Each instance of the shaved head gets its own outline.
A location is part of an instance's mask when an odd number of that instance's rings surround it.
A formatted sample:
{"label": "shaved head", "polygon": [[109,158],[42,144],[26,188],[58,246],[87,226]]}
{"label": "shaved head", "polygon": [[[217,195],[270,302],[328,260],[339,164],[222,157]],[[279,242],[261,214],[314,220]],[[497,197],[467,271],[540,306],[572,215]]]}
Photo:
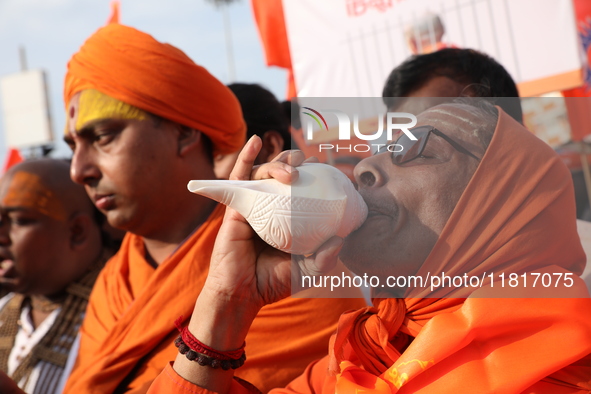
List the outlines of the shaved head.
{"label": "shaved head", "polygon": [[[70,177],[70,164],[64,160],[46,159],[38,159],[20,163],[12,167],[6,172],[0,185],[0,194],[5,202],[6,199],[18,200],[35,208],[46,210],[46,214],[56,217],[74,212],[81,211],[94,215],[94,207],[83,187],[74,183]],[[41,201],[27,201],[36,199]]]}
{"label": "shaved head", "polygon": [[20,163],[10,168],[0,181],[0,285],[8,290],[28,295],[41,295],[50,296],[63,293],[64,289],[72,282],[80,278],[96,264],[101,255],[103,238],[100,227],[99,214],[87,195],[83,186],[75,184],[69,177],[70,167],[68,162],[54,159],[40,159]]}

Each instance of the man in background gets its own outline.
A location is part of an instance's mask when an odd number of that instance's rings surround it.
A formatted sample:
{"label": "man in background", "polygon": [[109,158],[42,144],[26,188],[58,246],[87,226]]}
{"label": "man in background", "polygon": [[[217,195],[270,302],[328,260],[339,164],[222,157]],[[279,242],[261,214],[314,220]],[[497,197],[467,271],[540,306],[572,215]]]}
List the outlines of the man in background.
{"label": "man in background", "polygon": [[0,257],[3,267],[0,273],[0,287],[10,292],[0,300],[0,370],[6,373],[27,393],[60,393],[68,373],[65,369],[68,358],[76,355],[73,344],[81,324],[92,287],[100,270],[111,253],[103,244],[101,228],[104,217],[97,211],[81,186],[73,183],[69,176],[69,162],[52,159],[23,162],[12,167],[0,180]]}
{"label": "man in background", "polygon": [[[281,104],[271,92],[258,84],[240,83],[233,83],[227,86],[234,94],[239,101],[247,128],[247,140],[254,135],[261,137],[263,145],[257,159],[256,164],[268,163],[281,152],[290,149],[297,149],[292,141],[288,122]],[[226,179],[235,163],[238,152],[228,155],[220,155],[215,158],[215,170],[217,178]]]}
{"label": "man in background", "polygon": [[392,71],[386,80],[382,93],[383,100],[389,111],[408,112],[417,114],[430,107],[460,96],[473,97],[487,97],[493,104],[498,105],[518,122],[522,122],[522,112],[517,87],[511,76],[503,66],[486,54],[470,49],[447,48],[428,54],[414,56],[410,57]]}

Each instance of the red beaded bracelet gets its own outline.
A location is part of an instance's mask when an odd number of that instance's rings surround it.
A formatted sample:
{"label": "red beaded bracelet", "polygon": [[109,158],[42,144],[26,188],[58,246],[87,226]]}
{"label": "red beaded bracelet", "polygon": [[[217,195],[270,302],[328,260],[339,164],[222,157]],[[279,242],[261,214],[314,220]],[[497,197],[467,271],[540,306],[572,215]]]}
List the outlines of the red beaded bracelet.
{"label": "red beaded bracelet", "polygon": [[202,343],[189,332],[188,327],[182,327],[183,315],[175,321],[175,325],[180,333],[179,337],[174,342],[180,353],[186,355],[187,359],[198,362],[201,366],[209,366],[215,368],[221,368],[225,370],[238,368],[244,364],[246,357],[244,349],[245,343],[238,349],[230,351],[218,351]]}

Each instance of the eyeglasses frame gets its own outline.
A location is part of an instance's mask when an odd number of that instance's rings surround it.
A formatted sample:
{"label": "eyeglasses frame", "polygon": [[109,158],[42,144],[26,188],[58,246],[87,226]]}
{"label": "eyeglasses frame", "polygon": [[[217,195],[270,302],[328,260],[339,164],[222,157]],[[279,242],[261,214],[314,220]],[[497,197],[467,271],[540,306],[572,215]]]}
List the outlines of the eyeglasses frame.
{"label": "eyeglasses frame", "polygon": [[[392,160],[393,164],[398,165],[402,165],[412,161],[419,157],[423,152],[427,144],[430,134],[432,133],[440,137],[450,144],[453,148],[460,152],[468,155],[479,161],[482,160],[476,156],[457,142],[433,126],[425,125],[409,129],[409,133],[415,131],[418,129],[429,128],[426,137],[424,137],[424,141],[420,147],[417,155],[410,159],[399,163],[395,162],[394,157],[394,153],[398,152],[392,152]],[[401,136],[394,142],[386,145],[385,149],[386,148],[391,145],[396,145],[397,143],[403,136]],[[421,140],[416,142],[421,143]],[[377,153],[381,153],[383,152],[378,151]]]}

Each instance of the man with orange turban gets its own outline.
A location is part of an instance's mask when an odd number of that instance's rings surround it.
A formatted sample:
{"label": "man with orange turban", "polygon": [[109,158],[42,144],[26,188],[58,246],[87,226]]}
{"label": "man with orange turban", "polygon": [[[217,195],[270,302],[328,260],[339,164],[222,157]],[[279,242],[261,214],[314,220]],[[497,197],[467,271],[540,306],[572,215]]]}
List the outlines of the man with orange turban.
{"label": "man with orange turban", "polygon": [[[591,298],[580,276],[586,260],[577,234],[572,183],[568,170],[553,150],[505,113],[487,102],[441,104],[418,115],[416,127],[410,129],[416,140],[402,133],[394,142],[403,149],[387,149],[359,163],[354,171],[360,193],[370,208],[367,221],[343,242],[335,237],[322,246],[314,259],[300,259],[298,275],[333,265],[340,248],[340,258],[353,272],[375,276],[384,284],[387,278],[435,277],[482,278],[482,283],[465,282],[443,285],[431,280],[424,285],[377,288],[373,306],[343,314],[329,345],[329,356],[311,364],[303,375],[275,393],[325,394],[358,393],[589,393],[591,389]],[[271,247],[254,252],[249,224],[236,212],[228,208],[213,252],[208,279],[196,302],[195,313],[182,335],[176,361],[163,371],[148,393],[258,393],[257,389],[233,378],[232,372],[213,368],[211,361],[239,350],[252,320],[261,307],[288,294],[282,290],[290,275],[279,275],[290,267],[292,257],[284,254],[281,260]],[[230,178],[243,179],[251,176],[251,166],[262,143],[250,140],[241,154]],[[214,350],[195,362],[188,357],[191,351],[202,354],[204,346]],[[225,311],[238,311],[238,318],[226,320]],[[265,177],[267,171],[260,168],[251,177]],[[292,157],[290,164],[297,167],[303,158]],[[287,184],[291,179],[277,174],[276,178]],[[536,276],[546,282],[533,285]]]}
{"label": "man with orange turban", "polygon": [[[226,87],[177,48],[157,41],[149,35],[123,25],[111,24],[94,33],[69,62],[64,94],[67,114],[66,141],[73,150],[71,178],[84,185],[94,203],[106,216],[111,225],[128,232],[117,255],[110,260],[97,280],[82,328],[78,360],[65,389],[65,393],[144,393],[153,380],[176,355],[174,321],[181,316],[188,319],[206,278],[214,241],[223,217],[224,207],[187,191],[186,186],[191,179],[214,179],[213,155],[235,152],[244,144],[245,128],[238,101]],[[253,323],[247,341],[249,359],[237,375],[266,388],[287,382],[300,373],[309,362],[326,354],[324,344],[334,330],[340,313],[363,303],[361,299],[319,299],[289,298],[262,309]],[[342,292],[342,296],[360,297],[360,293]]]}

